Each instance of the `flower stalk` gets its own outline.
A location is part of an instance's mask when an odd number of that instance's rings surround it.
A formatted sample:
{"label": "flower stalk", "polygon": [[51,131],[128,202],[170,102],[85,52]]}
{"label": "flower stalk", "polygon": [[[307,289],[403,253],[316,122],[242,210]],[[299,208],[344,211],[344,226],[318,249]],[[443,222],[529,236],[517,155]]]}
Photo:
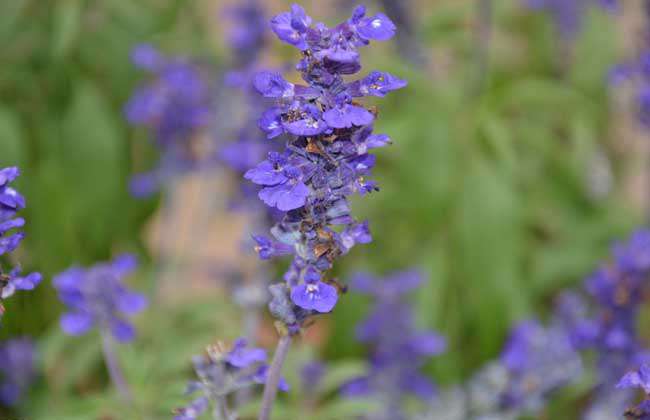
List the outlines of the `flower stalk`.
{"label": "flower stalk", "polygon": [[258,420],[269,420],[278,390],[278,386],[280,382],[282,368],[290,347],[292,339],[291,334],[285,334],[280,337],[273,360],[270,366],[264,390],[262,404],[259,414]]}
{"label": "flower stalk", "polygon": [[116,389],[121,400],[126,403],[131,404],[133,403],[133,397],[118,360],[113,339],[110,333],[102,330],[101,334],[102,342],[102,350],[105,362],[112,384]]}

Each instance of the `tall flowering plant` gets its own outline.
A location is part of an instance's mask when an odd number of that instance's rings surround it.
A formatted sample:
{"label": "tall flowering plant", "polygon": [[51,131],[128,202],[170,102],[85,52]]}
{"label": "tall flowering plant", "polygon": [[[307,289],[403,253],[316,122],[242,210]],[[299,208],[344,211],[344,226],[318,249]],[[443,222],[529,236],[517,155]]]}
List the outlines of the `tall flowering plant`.
{"label": "tall flowering plant", "polygon": [[272,237],[256,236],[257,250],[263,259],[291,255],[292,261],[283,282],[271,286],[270,312],[278,319],[282,335],[267,381],[260,419],[268,419],[275,395],[281,368],[293,335],[299,332],[308,318],[316,314],[330,312],[337,303],[340,286],[326,274],[338,257],[348,253],[354,245],[372,241],[367,222],[359,222],[352,216],[348,200],[352,194],[364,195],[378,189],[375,183],[367,179],[375,163],[371,150],[391,143],[387,135],[373,133],[373,124],[378,112],[362,105],[357,99],[369,96],[384,97],[387,93],[405,86],[406,82],[388,73],[374,71],[359,80],[349,81],[344,78],[361,72],[359,48],[373,41],[387,41],[395,34],[395,25],[383,13],[368,17],[364,6],[357,7],[349,20],[331,29],[322,23],[314,23],[301,6],[293,5],[290,11],[275,16],[271,21],[271,28],[278,38],[300,50],[301,58],[296,68],[305,84],[293,84],[276,72],[262,72],[256,75],[254,82],[256,89],[265,97],[275,100],[275,105],[264,112],[258,123],[269,139],[286,134],[288,139],[283,150],[269,153],[267,159],[245,173],[245,178],[262,187],[258,195],[265,204],[287,213],[271,230]]}

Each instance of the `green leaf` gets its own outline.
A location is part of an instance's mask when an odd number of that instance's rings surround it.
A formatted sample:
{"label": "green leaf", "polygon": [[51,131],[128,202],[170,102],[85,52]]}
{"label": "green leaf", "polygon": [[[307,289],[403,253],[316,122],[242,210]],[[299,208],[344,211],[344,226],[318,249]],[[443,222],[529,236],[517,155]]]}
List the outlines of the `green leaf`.
{"label": "green leaf", "polygon": [[53,32],[51,40],[51,50],[53,58],[57,59],[61,59],[66,57],[72,48],[80,33],[82,21],[82,16],[85,0],[58,0],[54,8],[53,25]]}
{"label": "green leaf", "polygon": [[0,166],[13,166],[11,165],[24,166],[26,152],[25,147],[26,138],[18,115],[0,104]]}

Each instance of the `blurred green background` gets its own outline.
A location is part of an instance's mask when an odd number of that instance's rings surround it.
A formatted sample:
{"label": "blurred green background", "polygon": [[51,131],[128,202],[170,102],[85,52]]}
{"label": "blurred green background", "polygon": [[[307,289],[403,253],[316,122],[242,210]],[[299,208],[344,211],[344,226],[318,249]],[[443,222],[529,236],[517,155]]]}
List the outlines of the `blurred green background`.
{"label": "blurred green background", "polygon": [[[400,58],[394,44],[366,50],[367,67],[386,70],[409,80],[408,88],[380,101],[379,131],[392,135],[395,145],[380,151],[376,175],[382,192],[355,202],[355,210],[370,220],[375,242],[355,250],[338,268],[341,280],[359,268],[382,273],[414,266],[423,268],[430,277],[414,301],[420,323],[448,336],[450,350],[426,367],[439,383],[455,384],[498,353],[511,322],[533,315],[543,317],[558,290],[576,284],[606,255],[610,242],[642,222],[643,209],[627,186],[631,151],[620,147],[620,133],[634,133],[616,109],[605,81],[608,69],[624,55],[623,17],[613,17],[591,9],[574,46],[573,63],[563,72],[554,27],[546,14],[527,11],[515,0],[496,0],[487,71],[477,62],[476,15],[474,1],[412,1],[411,8],[426,64],[416,65]],[[89,264],[125,250],[138,252],[145,263],[135,283],[144,288],[153,273],[151,251],[145,244],[144,227],[162,205],[159,198],[142,201],[131,198],[126,188],[131,175],[154,165],[156,154],[145,133],[127,126],[121,109],[143,76],[128,62],[129,51],[137,42],[150,42],[171,54],[193,55],[217,64],[228,61],[218,10],[227,2],[167,0],[110,1],[76,0],[11,0],[0,3],[0,165],[19,165],[24,172],[17,186],[27,196],[27,238],[17,258],[27,268],[42,271],[46,279],[34,293],[20,294],[8,301],[1,337],[30,334],[39,340],[43,373],[28,399],[16,410],[27,419],[93,419],[168,418],[171,409],[183,403],[183,384],[191,375],[190,358],[216,337],[236,338],[239,314],[224,298],[154,305],[138,321],[141,339],[121,350],[127,373],[143,403],[131,415],[117,412],[101,359],[97,337],[72,338],[61,335],[57,322],[61,307],[52,288],[51,276],[73,263]],[[354,324],[363,317],[364,299],[349,294],[329,320],[323,320],[319,338],[297,353],[316,353],[341,369],[330,388],[359,368],[352,360],[364,354],[354,339]],[[350,13],[343,6],[329,7],[315,0],[302,3],[313,16],[330,23]],[[594,189],[594,173],[610,169],[612,181]],[[291,52],[272,41],[276,57],[294,58]],[[285,9],[290,2],[272,1],[267,4],[272,13]],[[346,406],[339,407],[322,418],[345,418]],[[178,278],[178,293],[182,293],[184,279]],[[370,1],[371,11],[382,7]]]}

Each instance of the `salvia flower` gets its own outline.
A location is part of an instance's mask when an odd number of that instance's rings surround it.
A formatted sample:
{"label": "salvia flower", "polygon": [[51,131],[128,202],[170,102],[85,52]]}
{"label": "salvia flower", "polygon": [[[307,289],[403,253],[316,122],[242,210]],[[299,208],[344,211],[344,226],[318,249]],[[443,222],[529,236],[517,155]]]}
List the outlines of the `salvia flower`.
{"label": "salvia flower", "polygon": [[147,306],[147,300],[144,295],[130,290],[123,282],[124,277],[130,274],[137,267],[137,261],[133,255],[122,255],[107,263],[100,263],[88,268],[73,267],[61,273],[54,278],[53,283],[58,292],[61,301],[66,305],[68,310],[60,319],[61,328],[69,335],[80,335],[84,334],[97,325],[103,332],[110,332],[119,342],[129,342],[135,337],[135,329],[128,321],[128,317],[137,314]]}
{"label": "salvia flower", "polygon": [[[17,216],[17,212],[25,208],[25,199],[20,193],[9,185],[19,176],[20,172],[17,167],[0,168],[0,256],[10,253],[16,249],[24,238],[24,233],[19,229],[24,226],[25,222],[23,218]],[[3,300],[8,298],[14,294],[17,290],[32,290],[41,282],[42,276],[38,273],[31,273],[23,276],[19,267],[14,268],[6,272],[0,265],[0,298]],[[4,307],[0,301],[0,317],[4,311]]]}
{"label": "salvia flower", "polygon": [[148,128],[155,143],[161,151],[161,162],[158,168],[154,171],[136,176],[131,183],[132,192],[137,196],[146,196],[156,191],[160,185],[175,174],[184,172],[200,166],[203,162],[200,150],[200,134],[208,125],[211,109],[212,97],[211,86],[200,65],[184,58],[177,57],[169,58],[164,56],[148,43],[135,46],[131,55],[134,65],[152,74],[152,80],[137,89],[125,107],[125,115],[130,124]]}
{"label": "salvia flower", "polygon": [[359,47],[367,45],[372,41],[386,41],[395,34],[395,25],[383,14],[367,16],[364,6],[357,7],[350,19],[333,28],[312,21],[301,6],[293,5],[290,11],[278,15],[271,20],[271,28],[279,39],[300,49],[302,57],[296,68],[305,84],[292,83],[276,72],[262,72],[255,75],[254,86],[264,97],[274,100],[275,105],[262,114],[258,124],[270,139],[284,134],[288,138],[284,150],[269,153],[266,159],[245,173],[245,178],[262,187],[258,196],[265,204],[287,214],[271,229],[273,238],[255,237],[263,258],[283,255],[290,250],[294,260],[284,277],[286,283],[272,288],[273,300],[270,305],[272,313],[296,331],[310,315],[332,311],[338,299],[338,286],[325,275],[336,258],[348,252],[354,245],[372,241],[367,224],[357,222],[350,213],[348,200],[351,195],[357,193],[362,195],[377,189],[375,183],[367,180],[376,161],[370,150],[390,143],[388,136],[372,134],[376,112],[363,106],[357,99],[366,96],[381,96],[405,86],[406,82],[388,73],[374,72],[356,81],[347,82],[343,76],[358,73],[361,69]]}
{"label": "salvia flower", "polygon": [[19,338],[5,341],[0,346],[0,402],[5,405],[12,406],[20,402],[21,399],[35,378],[36,374],[35,364],[36,362],[36,355],[34,343],[29,338]]}
{"label": "salvia flower", "polygon": [[650,420],[650,365],[644,364],[636,370],[630,371],[623,376],[617,385],[617,388],[626,389],[632,389],[637,388],[642,389],[646,397],[646,399],[636,406],[628,409],[625,413],[627,418],[635,419]]}
{"label": "salvia flower", "polygon": [[[223,404],[226,397],[239,390],[258,384],[265,384],[268,370],[267,359],[267,352],[263,349],[249,347],[246,339],[238,338],[230,349],[226,349],[221,343],[209,347],[205,355],[197,356],[193,359],[194,368],[199,381],[192,381],[187,385],[186,395],[197,393],[201,394],[186,406],[175,410],[175,420],[192,420],[197,418],[207,411],[211,404]],[[288,391],[289,387],[286,381],[282,379],[278,387],[284,391]]]}
{"label": "salvia flower", "polygon": [[618,0],[524,0],[524,4],[528,7],[534,10],[542,10],[550,14],[556,28],[561,38],[565,41],[572,41],[581,30],[587,9],[591,6],[597,6],[609,11],[615,11],[618,7]]}
{"label": "salvia flower", "polygon": [[421,331],[415,327],[411,307],[404,297],[419,286],[424,278],[416,271],[396,272],[384,279],[378,279],[368,274],[359,274],[352,280],[351,289],[370,295],[375,298],[375,304],[369,316],[357,328],[357,338],[370,346],[370,366],[368,374],[353,380],[344,386],[343,393],[348,396],[373,396],[383,405],[380,412],[369,414],[366,419],[400,419],[407,418],[403,410],[403,403],[406,396],[411,395],[430,401],[436,392],[433,383],[419,371],[423,364],[431,357],[442,353],[447,345],[443,337],[429,331]]}

